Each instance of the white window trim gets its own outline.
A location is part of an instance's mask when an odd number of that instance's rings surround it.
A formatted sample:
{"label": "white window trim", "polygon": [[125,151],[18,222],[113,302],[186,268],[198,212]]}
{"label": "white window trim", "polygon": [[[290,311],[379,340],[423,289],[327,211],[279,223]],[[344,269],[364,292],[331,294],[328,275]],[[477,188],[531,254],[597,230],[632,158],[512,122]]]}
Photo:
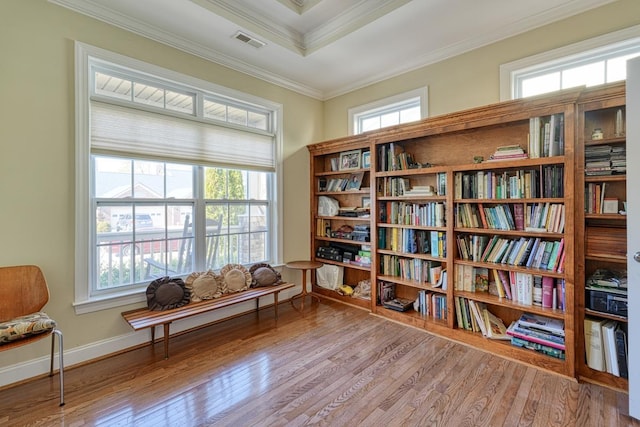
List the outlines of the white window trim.
{"label": "white window trim", "polygon": [[355,131],[354,126],[354,118],[358,115],[373,110],[385,107],[394,104],[401,103],[409,99],[419,97],[420,99],[421,115],[421,119],[428,117],[428,87],[423,87],[382,99],[369,103],[348,109],[348,131],[349,135],[353,135]]}
{"label": "white window trim", "polygon": [[578,55],[586,51],[598,49],[616,43],[621,43],[640,36],[640,25],[631,27],[555,49],[500,65],[500,100],[503,101],[514,99],[516,90],[516,72],[525,72],[530,70],[543,63],[551,63],[554,61],[565,60],[574,55]]}
{"label": "white window trim", "polygon": [[269,227],[273,231],[274,241],[271,249],[276,265],[282,263],[283,251],[283,228],[282,224],[283,212],[282,200],[283,182],[282,176],[283,158],[283,106],[277,103],[221,86],[96,47],[75,41],[75,173],[75,268],[74,287],[75,291],[73,305],[77,315],[146,301],[144,292],[130,291],[98,298],[89,296],[89,287],[90,274],[89,267],[89,252],[95,247],[89,219],[92,215],[89,194],[91,183],[86,177],[90,177],[90,154],[89,98],[90,90],[89,61],[90,57],[106,61],[163,78],[206,90],[210,92],[262,106],[276,113],[275,129],[276,159],[276,180],[275,187],[278,195],[271,195],[274,205],[274,210]]}

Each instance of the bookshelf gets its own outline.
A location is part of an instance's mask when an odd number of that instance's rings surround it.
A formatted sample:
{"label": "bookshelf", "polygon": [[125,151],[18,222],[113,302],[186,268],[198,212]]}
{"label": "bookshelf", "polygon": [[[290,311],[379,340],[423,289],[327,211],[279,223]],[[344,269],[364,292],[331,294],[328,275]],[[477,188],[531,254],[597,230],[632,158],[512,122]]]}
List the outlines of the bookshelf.
{"label": "bookshelf", "polygon": [[[365,262],[358,262],[355,257],[371,250],[370,233],[371,215],[363,204],[371,202],[371,175],[369,163],[370,144],[367,136],[356,136],[332,140],[308,146],[310,154],[311,192],[310,237],[312,259],[330,265],[341,267],[343,271],[343,283],[355,288],[359,282],[371,279],[371,266]],[[342,294],[318,285],[314,279],[312,283],[312,291],[317,294],[371,311],[371,299],[361,298]],[[340,209],[323,212],[319,210],[323,197],[330,198]],[[335,258],[328,248],[339,248],[340,254]],[[343,258],[344,248],[348,248],[349,260]]]}
{"label": "bookshelf", "polygon": [[615,322],[625,335],[628,331],[627,316],[612,312],[606,303],[607,296],[626,299],[626,294],[613,294],[592,285],[597,271],[623,272],[627,269],[626,244],[626,234],[627,216],[620,213],[626,200],[626,189],[625,84],[620,83],[583,91],[578,103],[578,113],[575,180],[576,198],[575,240],[576,244],[575,306],[576,318],[576,372],[579,379],[626,391],[628,387],[628,379],[608,372],[608,367],[588,362],[587,352],[590,347],[590,327],[585,327],[585,318],[589,326],[609,321]]}
{"label": "bookshelf", "polygon": [[[623,389],[628,385],[621,378],[588,369],[584,360],[584,316],[620,320],[611,314],[593,313],[585,306],[585,279],[599,265],[625,265],[625,255],[612,249],[624,247],[621,238],[627,218],[600,207],[585,213],[585,190],[604,184],[606,198],[617,198],[621,209],[627,185],[622,174],[585,176],[585,146],[625,145],[624,135],[613,135],[618,108],[624,107],[624,85],[612,85],[595,89],[578,88],[553,95],[497,103],[354,136],[311,145],[311,237],[314,260],[345,267],[345,284],[368,278],[371,282],[372,299],[364,302],[313,286],[316,293],[370,310],[372,314],[429,331],[485,351],[564,375]],[[323,235],[318,223],[318,198],[323,195],[334,197],[344,206],[357,206],[362,196],[371,198],[370,218],[328,217],[331,231],[353,222],[364,222],[370,226],[371,267],[317,258],[317,247],[353,241]],[[463,314],[469,301],[495,315],[507,326],[529,313],[564,325],[564,350],[560,357],[511,344],[510,340],[487,339],[474,325],[465,324]],[[363,169],[362,185],[369,188],[356,193],[319,191],[319,180],[351,176],[343,171],[331,171],[331,159],[353,150],[369,151],[370,167]],[[404,312],[382,302],[392,294],[397,299],[417,302]],[[608,227],[619,232],[600,237],[593,227]],[[590,142],[595,123],[603,132],[603,138]],[[446,286],[437,279],[446,270]]]}

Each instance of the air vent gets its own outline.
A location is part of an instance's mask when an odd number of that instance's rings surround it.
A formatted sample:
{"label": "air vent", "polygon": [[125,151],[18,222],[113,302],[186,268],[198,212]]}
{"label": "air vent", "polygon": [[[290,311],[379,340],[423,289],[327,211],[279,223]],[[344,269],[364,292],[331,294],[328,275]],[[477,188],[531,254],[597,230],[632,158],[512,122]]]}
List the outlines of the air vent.
{"label": "air vent", "polygon": [[256,48],[260,48],[266,45],[266,43],[262,41],[250,36],[247,34],[240,31],[238,31],[233,37],[238,40],[244,43],[252,46]]}

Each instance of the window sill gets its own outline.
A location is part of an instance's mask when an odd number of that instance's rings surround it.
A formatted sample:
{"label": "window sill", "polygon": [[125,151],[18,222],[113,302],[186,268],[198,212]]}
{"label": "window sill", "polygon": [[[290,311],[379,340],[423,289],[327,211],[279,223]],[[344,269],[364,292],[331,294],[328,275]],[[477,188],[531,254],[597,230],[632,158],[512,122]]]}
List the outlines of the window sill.
{"label": "window sill", "polygon": [[106,297],[89,299],[84,301],[75,301],[73,305],[76,314],[84,314],[102,310],[110,309],[131,304],[146,302],[146,299],[144,291],[136,291],[135,293],[112,295]]}

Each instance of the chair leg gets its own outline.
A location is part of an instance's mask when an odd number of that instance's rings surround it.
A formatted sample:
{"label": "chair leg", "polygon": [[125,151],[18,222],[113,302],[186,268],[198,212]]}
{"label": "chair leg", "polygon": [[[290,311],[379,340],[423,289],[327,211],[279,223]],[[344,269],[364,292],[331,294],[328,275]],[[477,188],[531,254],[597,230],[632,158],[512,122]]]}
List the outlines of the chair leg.
{"label": "chair leg", "polygon": [[49,376],[53,376],[54,358],[54,352],[55,336],[58,335],[59,345],[59,371],[60,393],[60,406],[64,406],[64,373],[63,350],[63,336],[61,331],[57,329],[54,329],[52,335],[51,353],[50,372]]}

